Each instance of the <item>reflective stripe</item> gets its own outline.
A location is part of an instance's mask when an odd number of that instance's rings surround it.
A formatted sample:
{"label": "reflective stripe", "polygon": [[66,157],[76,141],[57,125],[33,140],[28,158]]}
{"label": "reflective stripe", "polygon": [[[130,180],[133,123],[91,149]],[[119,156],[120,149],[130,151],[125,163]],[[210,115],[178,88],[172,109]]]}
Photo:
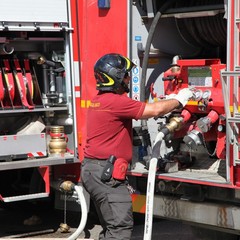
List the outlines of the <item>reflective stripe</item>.
{"label": "reflective stripe", "polygon": [[81,100],[81,108],[88,108],[90,106],[91,102],[90,100]]}
{"label": "reflective stripe", "polygon": [[146,209],[146,196],[144,195],[136,194],[132,194],[132,198],[133,212],[141,213],[145,213]]}
{"label": "reflective stripe", "polygon": [[114,85],[114,80],[106,74],[104,72],[103,74],[109,81],[110,82],[106,83],[97,84],[97,86],[110,86]]}
{"label": "reflective stripe", "polygon": [[127,64],[127,69],[128,71],[131,65],[131,63],[129,59],[125,57],[123,58],[126,60]]}

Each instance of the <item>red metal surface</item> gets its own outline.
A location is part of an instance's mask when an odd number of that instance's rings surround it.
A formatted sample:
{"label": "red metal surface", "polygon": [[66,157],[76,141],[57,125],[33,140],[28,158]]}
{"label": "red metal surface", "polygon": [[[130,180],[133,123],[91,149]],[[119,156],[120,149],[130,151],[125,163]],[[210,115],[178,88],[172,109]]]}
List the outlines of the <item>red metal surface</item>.
{"label": "red metal surface", "polygon": [[19,61],[18,59],[14,59],[14,65],[15,69],[13,70],[13,74],[15,79],[21,100],[21,102],[24,106],[30,108],[28,109],[33,109],[33,106],[29,104],[27,97],[27,88],[24,79],[23,73],[19,63]]}
{"label": "red metal surface", "polygon": [[46,193],[50,193],[50,176],[49,167],[47,166],[42,166],[38,168],[38,170],[42,177],[45,183],[45,191]]}
{"label": "red metal surface", "polygon": [[88,102],[96,93],[96,85],[93,70],[94,65],[98,58],[107,53],[116,52],[125,55],[127,54],[127,8],[128,0],[122,0],[121,1],[115,0],[111,1],[111,9],[98,9],[98,0],[78,1],[72,0],[72,21],[74,30],[73,37],[73,43],[74,61],[79,61],[80,77],[80,97],[76,97],[77,119],[78,145],[80,158],[83,159],[83,153],[84,141],[86,137],[86,111],[88,106]]}
{"label": "red metal surface", "polygon": [[0,71],[0,98],[1,106],[2,108],[2,103],[4,96],[4,88],[3,84],[2,71]]}
{"label": "red metal surface", "polygon": [[[178,60],[177,65],[180,66],[179,71],[172,73],[171,68],[164,73],[164,77],[174,76],[174,80],[170,81],[164,81],[165,94],[177,93],[180,89],[184,88],[189,87],[189,68],[205,67],[209,66],[211,70],[212,82],[212,86],[194,86],[194,88],[199,89],[203,91],[207,90],[211,90],[211,98],[209,102],[208,106],[205,112],[210,112],[212,109],[216,111],[220,114],[224,114],[225,113],[224,109],[224,105],[222,93],[221,80],[220,71],[226,67],[226,65],[221,63],[219,59],[194,59],[190,60]],[[198,113],[202,113],[198,108],[198,104],[193,104],[189,103],[186,107],[190,112]]]}
{"label": "red metal surface", "polygon": [[[226,124],[224,117],[225,116],[224,101],[222,93],[221,78],[221,70],[226,68],[226,65],[221,63],[219,59],[193,59],[189,60],[177,60],[177,66],[179,67],[177,71],[172,71],[172,68],[168,69],[164,74],[165,79],[171,78],[174,80],[166,81],[164,82],[165,94],[178,93],[179,90],[191,86],[191,70],[196,71],[194,70],[200,68],[206,69],[207,76],[210,76],[208,84],[200,84],[192,87],[203,92],[206,90],[210,90],[210,98],[205,108],[201,108],[201,100],[197,100],[189,101],[185,107],[195,118],[186,123],[179,131],[175,132],[174,137],[177,138],[182,138],[193,129],[196,130],[204,135],[204,141],[208,142],[212,141],[216,142],[216,155],[218,159],[226,159],[226,132],[223,130],[218,130],[218,126],[222,125],[224,129]],[[219,184],[204,182],[188,179],[180,179],[183,181],[200,184],[228,187],[234,187],[233,172],[234,167],[232,164],[232,160],[230,160],[230,176],[231,180],[229,184]],[[207,132],[202,132],[197,125],[197,120],[204,117],[208,118],[210,126]],[[235,171],[235,175],[237,182],[240,178],[238,175],[240,171]],[[175,179],[163,176],[160,177],[166,180],[173,180]],[[230,158],[232,159],[233,154],[231,151]],[[201,72],[197,70],[195,73]],[[196,80],[198,75],[196,74]],[[201,74],[200,76],[204,79]]]}

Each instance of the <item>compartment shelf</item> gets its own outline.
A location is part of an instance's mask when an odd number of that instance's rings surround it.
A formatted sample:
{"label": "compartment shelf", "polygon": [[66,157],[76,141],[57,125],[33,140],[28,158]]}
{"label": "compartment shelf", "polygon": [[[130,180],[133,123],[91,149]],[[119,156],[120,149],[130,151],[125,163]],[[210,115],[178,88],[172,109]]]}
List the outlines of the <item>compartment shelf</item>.
{"label": "compartment shelf", "polygon": [[4,110],[0,110],[0,114],[13,113],[24,113],[35,112],[39,112],[56,111],[66,111],[68,110],[68,106],[64,106],[60,107],[44,107],[31,109],[31,110],[26,108],[22,109],[14,109]]}
{"label": "compartment shelf", "polygon": [[0,162],[0,171],[7,170],[20,169],[25,168],[29,168],[43,166],[48,166],[66,164],[77,163],[80,161],[71,154],[67,155],[66,154],[63,156],[59,155],[46,157],[44,158],[30,159],[26,160],[22,160],[7,162]]}

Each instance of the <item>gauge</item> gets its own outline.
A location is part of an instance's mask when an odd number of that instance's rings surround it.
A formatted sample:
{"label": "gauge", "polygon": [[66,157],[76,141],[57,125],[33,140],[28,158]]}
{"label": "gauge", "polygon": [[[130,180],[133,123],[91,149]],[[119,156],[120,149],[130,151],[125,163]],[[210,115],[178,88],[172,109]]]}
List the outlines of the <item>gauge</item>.
{"label": "gauge", "polygon": [[211,95],[211,91],[209,90],[205,90],[202,95],[202,98],[205,99],[209,99]]}
{"label": "gauge", "polygon": [[221,125],[217,125],[219,126],[217,128],[219,132],[224,132],[225,130],[225,126]]}
{"label": "gauge", "polygon": [[197,89],[193,91],[193,98],[195,101],[199,101],[202,97],[203,93],[202,91],[203,90]]}

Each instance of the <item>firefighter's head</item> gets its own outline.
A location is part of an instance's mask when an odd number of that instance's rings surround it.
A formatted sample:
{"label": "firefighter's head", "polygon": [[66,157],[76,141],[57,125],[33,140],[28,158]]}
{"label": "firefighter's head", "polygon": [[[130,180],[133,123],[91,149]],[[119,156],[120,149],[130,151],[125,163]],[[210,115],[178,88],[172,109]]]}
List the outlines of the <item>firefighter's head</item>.
{"label": "firefighter's head", "polygon": [[97,83],[97,90],[103,91],[107,91],[118,92],[120,88],[121,89],[124,89],[125,92],[129,92],[129,90],[128,86],[125,82],[124,80],[129,74],[134,65],[132,61],[131,61],[127,58],[119,54],[111,53],[112,54],[107,54],[101,57],[95,64],[94,69],[94,73]]}

